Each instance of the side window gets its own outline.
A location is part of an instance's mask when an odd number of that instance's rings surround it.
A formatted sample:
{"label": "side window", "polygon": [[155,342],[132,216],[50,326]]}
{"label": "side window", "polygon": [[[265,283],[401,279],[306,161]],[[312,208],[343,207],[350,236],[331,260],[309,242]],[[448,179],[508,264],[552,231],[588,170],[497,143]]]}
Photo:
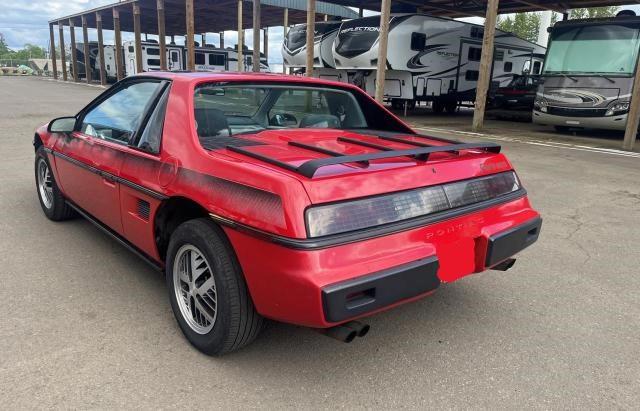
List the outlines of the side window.
{"label": "side window", "polygon": [[200,65],[204,65],[205,63],[205,54],[203,53],[195,53],[195,64]]}
{"label": "side window", "polygon": [[123,144],[128,144],[142,123],[144,115],[156,92],[162,83],[158,81],[133,82],[111,95],[88,112],[82,120],[81,131],[85,134],[95,137]]}
{"label": "side window", "polygon": [[413,32],[411,36],[411,50],[416,51],[421,51],[425,49],[426,43],[426,34],[424,33]]}
{"label": "side window", "polygon": [[477,81],[479,77],[479,71],[475,70],[467,70],[465,75],[465,79],[468,81]]}
{"label": "side window", "polygon": [[160,59],[147,59],[147,64],[150,66],[160,66]]}
{"label": "side window", "polygon": [[162,95],[149,119],[137,145],[139,148],[152,153],[159,153],[163,130],[164,122],[170,87],[166,87],[166,88]]}
{"label": "side window", "polygon": [[497,61],[503,61],[504,59],[505,51],[503,50],[495,50],[494,56],[494,60]]}
{"label": "side window", "polygon": [[513,67],[513,63],[511,62],[505,62],[504,65],[504,72],[512,72]]}
{"label": "side window", "polygon": [[222,54],[209,54],[209,65],[216,66],[224,66],[226,62],[226,56]]}
{"label": "side window", "polygon": [[468,59],[471,61],[480,61],[481,59],[481,55],[482,49],[480,48],[474,47],[470,47],[468,53]]}

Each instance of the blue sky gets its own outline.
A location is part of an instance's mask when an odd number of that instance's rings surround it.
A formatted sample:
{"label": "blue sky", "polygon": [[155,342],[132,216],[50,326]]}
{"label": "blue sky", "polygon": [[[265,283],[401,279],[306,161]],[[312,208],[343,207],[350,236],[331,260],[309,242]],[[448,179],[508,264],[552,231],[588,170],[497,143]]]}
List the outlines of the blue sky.
{"label": "blue sky", "polygon": [[[28,42],[48,48],[49,35],[47,22],[52,19],[86,10],[115,2],[115,0],[42,0],[21,1],[17,0],[0,0],[0,30],[10,48],[18,49]],[[280,47],[282,43],[282,27],[272,27],[269,32],[269,60],[273,63],[281,63]],[[236,32],[225,32],[225,45],[236,44],[237,37]],[[112,42],[113,36],[111,31],[104,31],[105,42]],[[208,42],[217,44],[218,36],[211,33],[208,37]],[[248,47],[252,47],[252,37],[248,32],[245,37]],[[129,33],[123,33],[123,41],[132,39],[133,35]],[[89,35],[91,39],[96,40],[95,30],[90,30]],[[635,10],[640,15],[640,6],[626,6]],[[482,19],[478,18],[467,19],[477,23],[482,23]],[[68,29],[66,34],[68,42]]]}

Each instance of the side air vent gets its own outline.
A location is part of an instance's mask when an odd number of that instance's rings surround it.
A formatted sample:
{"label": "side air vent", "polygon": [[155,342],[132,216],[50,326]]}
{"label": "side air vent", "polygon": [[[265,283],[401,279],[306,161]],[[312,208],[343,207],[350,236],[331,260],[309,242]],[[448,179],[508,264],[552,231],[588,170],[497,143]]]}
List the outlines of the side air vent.
{"label": "side air vent", "polygon": [[140,199],[138,199],[137,206],[137,212],[138,216],[145,220],[149,221],[150,211],[150,203],[144,200]]}

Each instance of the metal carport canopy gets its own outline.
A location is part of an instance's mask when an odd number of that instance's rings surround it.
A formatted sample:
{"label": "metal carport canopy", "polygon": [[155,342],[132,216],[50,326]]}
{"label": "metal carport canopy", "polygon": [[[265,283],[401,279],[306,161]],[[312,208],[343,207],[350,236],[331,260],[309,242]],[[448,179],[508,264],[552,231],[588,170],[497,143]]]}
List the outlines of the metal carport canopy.
{"label": "metal carport canopy", "polygon": [[[391,13],[403,13],[422,12],[435,16],[455,18],[474,16],[485,17],[488,2],[476,0],[391,0]],[[619,6],[633,4],[640,4],[639,0],[634,1],[626,0],[569,0],[565,1],[547,0],[500,0],[498,14],[514,13],[551,10],[561,13],[571,9],[607,6]],[[381,11],[382,0],[325,0],[331,3],[340,5],[377,11]]]}
{"label": "metal carport canopy", "polygon": [[[48,21],[50,24],[68,26],[71,19],[76,27],[82,26],[81,18],[85,16],[88,28],[96,28],[96,13],[101,13],[103,30],[114,30],[112,9],[118,10],[120,18],[120,30],[127,32],[134,32],[134,25],[133,4],[136,3],[140,6],[141,22],[140,32],[150,34],[158,34],[157,0],[126,0]],[[194,24],[196,33],[231,31],[237,30],[238,22],[236,10],[237,6],[237,0],[194,0]],[[289,24],[297,24],[306,22],[307,0],[261,0],[261,28],[267,27],[282,26],[283,22],[283,9],[288,9],[288,16]],[[187,34],[185,0],[164,0],[165,20],[165,27],[166,35],[183,35]],[[317,14],[343,18],[358,18],[357,12],[334,3],[322,2],[317,2],[316,9]],[[243,27],[252,28],[252,0],[243,0],[247,6],[243,8]]]}

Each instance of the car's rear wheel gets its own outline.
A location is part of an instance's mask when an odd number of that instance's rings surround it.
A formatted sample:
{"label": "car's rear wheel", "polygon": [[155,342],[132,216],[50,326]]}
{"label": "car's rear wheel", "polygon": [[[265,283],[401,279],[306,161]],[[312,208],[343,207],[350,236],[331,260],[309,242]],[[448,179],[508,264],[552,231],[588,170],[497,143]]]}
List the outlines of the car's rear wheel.
{"label": "car's rear wheel", "polygon": [[220,228],[208,219],[197,219],[188,221],[179,226],[171,237],[167,255],[166,278],[172,309],[179,325],[187,339],[199,350],[210,355],[221,355],[238,349],[252,342],[257,336],[262,328],[263,318],[256,312],[234,252]]}
{"label": "car's rear wheel", "polygon": [[50,220],[57,221],[65,220],[70,218],[74,215],[74,211],[67,203],[59,188],[58,187],[51,169],[49,161],[42,145],[36,152],[35,165],[35,176],[37,192],[41,207],[44,213]]}

